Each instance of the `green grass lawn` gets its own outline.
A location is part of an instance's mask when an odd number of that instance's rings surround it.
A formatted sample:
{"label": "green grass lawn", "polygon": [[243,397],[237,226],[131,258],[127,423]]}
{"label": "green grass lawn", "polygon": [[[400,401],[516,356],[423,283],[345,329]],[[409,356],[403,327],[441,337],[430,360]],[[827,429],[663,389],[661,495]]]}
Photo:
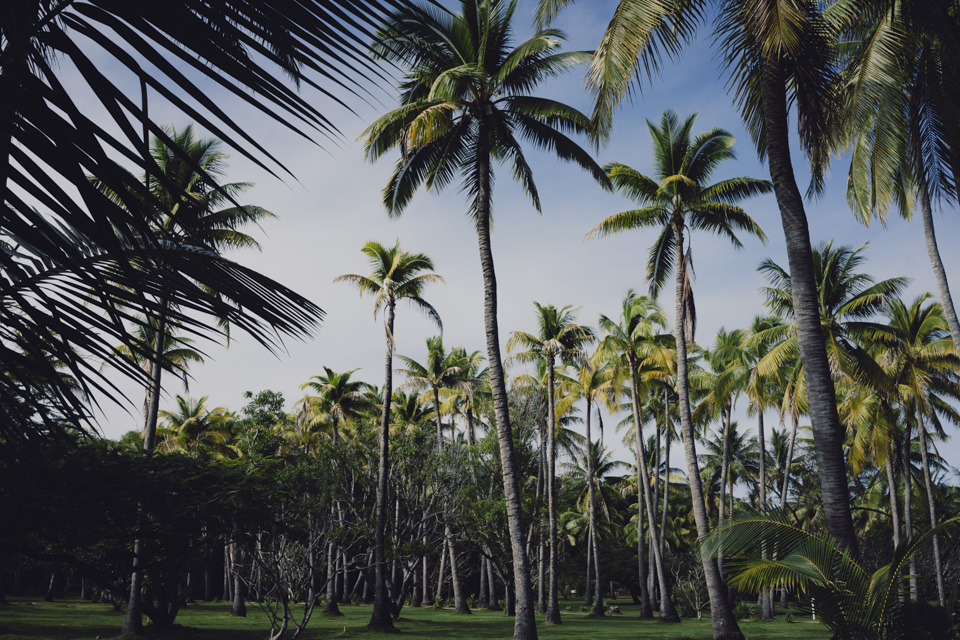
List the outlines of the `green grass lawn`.
{"label": "green grass lawn", "polygon": [[[110,606],[77,601],[47,602],[12,598],[10,605],[0,605],[0,640],[71,640],[116,639],[123,620],[123,614]],[[712,637],[709,621],[686,620],[680,624],[669,625],[637,618],[637,608],[620,600],[622,615],[609,615],[598,620],[579,613],[581,602],[561,603],[561,610],[570,605],[572,611],[563,611],[563,626],[539,626],[540,637],[548,639],[675,639],[706,640]],[[408,640],[468,638],[496,639],[512,637],[513,620],[498,612],[476,611],[470,616],[458,615],[452,609],[412,608],[406,607],[398,626]],[[227,603],[198,603],[180,611],[177,628],[162,634],[148,628],[149,638],[184,640],[260,640],[266,636],[267,618],[255,605],[249,606],[247,618],[231,618]],[[369,620],[371,606],[340,606],[345,616],[335,619],[315,614],[304,637],[311,639],[349,637],[356,638],[371,637],[363,628]],[[749,640],[798,639],[825,640],[830,634],[819,624],[804,619],[796,623],[743,621],[740,626]]]}

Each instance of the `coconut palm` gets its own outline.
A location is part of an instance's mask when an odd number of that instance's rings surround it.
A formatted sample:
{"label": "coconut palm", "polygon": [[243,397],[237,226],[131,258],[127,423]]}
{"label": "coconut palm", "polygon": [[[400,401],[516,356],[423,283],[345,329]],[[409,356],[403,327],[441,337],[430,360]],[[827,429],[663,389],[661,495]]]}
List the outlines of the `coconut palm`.
{"label": "coconut palm", "polygon": [[513,554],[517,603],[515,638],[536,638],[528,560],[525,554],[519,490],[497,323],[497,289],[491,242],[493,160],[510,162],[514,175],[539,211],[540,199],[520,142],[527,141],[585,169],[604,185],[607,177],[593,159],[565,134],[588,132],[589,118],[569,106],[534,94],[538,84],[589,58],[582,52],[558,53],[562,35],[555,30],[538,30],[532,37],[514,47],[511,24],[517,2],[502,0],[462,0],[460,13],[448,12],[425,3],[413,3],[393,14],[377,34],[378,54],[406,69],[400,106],[373,123],[364,134],[366,155],[373,161],[398,146],[401,157],[384,192],[384,202],[391,215],[400,215],[419,186],[438,191],[460,178],[470,199],[469,212],[477,231],[485,293],[484,319],[490,375]]}
{"label": "coconut palm", "polygon": [[380,445],[374,544],[375,582],[374,605],[369,627],[393,629],[385,579],[385,541],[387,486],[389,474],[389,447],[393,365],[395,308],[397,301],[405,301],[425,312],[442,331],[442,324],[436,309],[421,297],[426,284],[443,281],[441,277],[431,272],[434,263],[425,254],[402,252],[398,239],[393,247],[389,248],[372,241],[365,244],[361,251],[368,259],[371,269],[370,276],[347,274],[337,277],[334,282],[348,282],[357,287],[362,295],[369,294],[375,297],[375,314],[383,310],[385,317],[386,363],[380,429]]}
{"label": "coconut palm", "polygon": [[[0,324],[4,333],[0,354],[4,370],[45,377],[54,385],[61,378],[46,364],[21,360],[10,346],[13,334],[55,355],[80,383],[75,391],[64,385],[54,397],[56,418],[47,418],[54,406],[31,401],[31,393],[11,385],[0,393],[0,401],[12,411],[25,400],[32,414],[0,425],[10,445],[29,441],[35,427],[82,423],[85,412],[81,396],[95,389],[114,399],[123,396],[85,356],[106,357],[119,342],[147,354],[149,350],[127,332],[128,313],[117,308],[121,304],[147,316],[155,316],[164,306],[144,291],[164,291],[168,304],[184,303],[207,313],[226,310],[195,285],[199,280],[242,306],[232,310],[233,322],[269,345],[280,335],[304,336],[312,332],[322,314],[316,306],[275,282],[227,260],[177,248],[148,232],[156,214],[144,185],[115,165],[118,154],[154,175],[159,172],[148,150],[151,133],[168,145],[172,142],[148,116],[148,96],[156,91],[189,119],[197,122],[255,162],[283,170],[278,161],[253,139],[244,123],[235,121],[231,100],[218,101],[195,75],[182,73],[185,66],[279,124],[305,133],[335,134],[328,120],[293,88],[300,82],[334,92],[356,90],[357,79],[377,74],[365,53],[367,33],[383,6],[355,0],[318,0],[315,11],[293,2],[266,5],[242,1],[222,12],[221,7],[186,1],[156,5],[123,3],[93,7],[89,2],[28,1],[4,4],[0,21],[0,92],[6,98],[0,108],[0,190],[4,214],[0,227],[5,251],[0,252]],[[137,193],[119,208],[84,177],[89,172],[116,193]],[[197,331],[216,326],[210,315],[181,314],[175,319]],[[129,75],[140,80],[141,100],[130,100]],[[145,382],[141,368],[123,367],[124,374]],[[338,28],[345,15],[356,20],[357,31]],[[169,270],[143,269],[161,257]],[[110,126],[90,109],[99,105]],[[99,325],[95,331],[76,330],[90,323]],[[345,61],[353,68],[349,74],[341,71]]]}
{"label": "coconut palm", "polygon": [[[942,306],[936,302],[927,304],[930,294],[922,294],[909,305],[899,298],[894,298],[887,304],[887,315],[895,337],[884,356],[891,364],[891,376],[895,381],[904,410],[912,409],[920,439],[920,448],[931,529],[937,526],[938,518],[931,473],[927,421],[939,422],[939,415],[957,424],[959,415],[951,403],[960,398],[960,365]],[[946,596],[938,535],[932,536],[934,567],[940,606],[945,606]],[[905,454],[912,451],[911,424],[905,419]],[[909,496],[905,494],[905,514],[909,517]],[[909,464],[910,455],[906,455],[905,464]]]}
{"label": "coconut palm", "polygon": [[[332,441],[335,446],[341,443],[339,427],[360,415],[370,404],[368,394],[369,384],[359,380],[351,379],[357,369],[344,372],[336,372],[328,367],[323,367],[324,373],[313,377],[299,388],[312,391],[318,395],[306,396],[298,402],[300,416],[309,427],[329,417],[331,423]],[[336,544],[332,541],[327,542],[327,570],[326,601],[323,611],[324,615],[341,616],[338,605],[335,574],[336,570]],[[338,505],[331,505],[331,516],[343,520]]]}
{"label": "coconut palm", "polygon": [[602,357],[619,370],[615,377],[619,381],[628,381],[631,401],[633,431],[632,436],[637,464],[638,504],[637,524],[639,576],[642,598],[642,615],[652,614],[643,556],[643,509],[647,510],[647,521],[654,563],[661,588],[660,619],[667,622],[679,622],[666,581],[666,576],[656,526],[656,514],[654,509],[642,433],[644,421],[641,410],[642,398],[650,387],[658,389],[668,380],[674,353],[666,337],[658,332],[666,323],[666,318],[653,300],[628,290],[622,302],[620,316],[615,320],[601,314],[598,324],[604,334],[599,347]]}
{"label": "coconut palm", "polygon": [[573,365],[585,361],[588,356],[584,348],[595,340],[592,328],[576,324],[574,312],[577,310],[569,306],[558,309],[552,305],[543,305],[534,301],[537,312],[538,331],[536,335],[519,331],[512,332],[507,344],[508,351],[520,350],[510,356],[505,364],[512,362],[530,362],[542,360],[546,363],[547,383],[547,404],[548,414],[546,435],[548,519],[549,551],[549,584],[546,617],[546,624],[560,624],[559,595],[556,484],[556,437],[557,427],[555,394],[556,390],[555,369],[558,360],[565,365]]}
{"label": "coconut palm", "polygon": [[[586,464],[583,478],[589,479],[586,509],[588,514],[587,573],[587,587],[585,597],[590,597],[593,605],[592,615],[597,616],[605,615],[601,592],[601,583],[596,525],[595,469],[600,468],[595,465],[597,456],[593,454],[595,446],[591,431],[591,418],[594,406],[598,408],[609,394],[615,372],[613,368],[598,357],[599,353],[595,353],[592,358],[580,361],[576,375],[563,381],[561,387],[572,403],[582,398],[586,401],[585,424],[585,453],[583,457]],[[594,565],[594,592],[590,594],[590,571],[591,557]]]}
{"label": "coconut palm", "polygon": [[[812,249],[804,203],[792,166],[788,114],[794,105],[801,149],[810,161],[812,176],[810,192],[819,191],[842,110],[834,72],[836,28],[823,17],[824,4],[813,0],[754,2],[747,0],[716,0],[718,18],[715,37],[728,70],[735,100],[761,159],[767,162],[781,216],[790,271],[795,280],[798,314],[799,347],[807,373],[819,474],[823,486],[824,510],[830,533],[853,550],[857,548],[847,491],[842,432],[817,310],[816,284],[813,276]],[[634,81],[642,86],[643,78],[659,68],[664,56],[672,58],[691,40],[704,15],[704,2],[659,2],[652,5],[644,0],[620,0],[591,64],[588,83],[597,96],[594,116],[600,138],[610,135],[613,111],[631,92]],[[573,0],[540,0],[539,19],[546,22]],[[727,631],[717,626],[715,636],[724,637]],[[740,637],[735,629],[730,637]]]}
{"label": "coconut palm", "polygon": [[[617,189],[637,201],[641,208],[612,215],[595,227],[587,237],[597,237],[617,232],[653,226],[662,229],[651,251],[646,270],[651,293],[654,297],[664,285],[671,270],[676,274],[676,313],[677,389],[680,407],[681,429],[699,536],[704,540],[709,530],[698,468],[690,403],[687,357],[687,343],[692,342],[695,322],[692,288],[692,256],[689,246],[684,250],[686,229],[704,229],[726,237],[738,248],[742,246],[736,234],[739,230],[765,241],[763,231],[737,203],[751,196],[770,191],[769,181],[745,177],[731,178],[712,184],[708,182],[720,162],[733,158],[733,136],[718,128],[690,138],[695,116],[691,116],[681,122],[675,111],[668,110],[662,115],[659,127],[648,121],[648,127],[654,142],[654,164],[657,170],[656,178],[646,176],[625,165],[613,163],[605,167]],[[740,632],[728,604],[720,591],[721,577],[714,559],[703,556],[706,581],[710,595],[715,638],[739,638]]]}
{"label": "coconut palm", "polygon": [[847,199],[856,216],[866,224],[875,218],[885,225],[892,207],[907,221],[919,209],[925,241],[945,319],[954,342],[960,345],[960,328],[936,236],[933,213],[935,205],[957,201],[958,163],[951,149],[960,138],[957,107],[960,102],[960,89],[953,80],[959,74],[960,41],[957,37],[958,17],[940,2],[895,2],[883,3],[859,2],[847,7],[842,4],[826,14],[841,28],[846,28],[853,44],[844,62],[847,134],[843,142],[853,148],[847,183]]}
{"label": "coconut palm", "polygon": [[161,453],[183,452],[196,457],[205,454],[211,454],[217,457],[232,459],[239,457],[239,450],[230,443],[233,438],[232,424],[235,417],[224,407],[209,407],[207,403],[208,395],[195,400],[178,395],[175,399],[177,407],[173,410],[160,410],[160,417],[164,420],[158,432],[157,451]]}

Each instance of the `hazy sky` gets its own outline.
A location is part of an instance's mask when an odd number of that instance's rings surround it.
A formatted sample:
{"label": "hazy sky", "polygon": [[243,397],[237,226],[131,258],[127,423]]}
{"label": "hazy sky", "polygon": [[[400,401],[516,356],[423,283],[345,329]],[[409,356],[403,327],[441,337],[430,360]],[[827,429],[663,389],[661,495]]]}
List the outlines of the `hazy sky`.
{"label": "hazy sky", "polygon": [[[296,175],[281,182],[234,152],[226,179],[256,183],[240,201],[265,207],[278,215],[255,233],[263,251],[236,253],[233,258],[280,281],[319,304],[328,314],[314,340],[286,342],[287,352],[274,357],[246,335],[235,334],[229,349],[210,343],[198,345],[208,354],[206,364],[191,369],[190,396],[210,395],[210,403],[237,410],[244,404],[243,391],[280,390],[291,404],[303,395],[298,386],[327,366],[337,370],[360,369],[356,376],[381,385],[384,342],[382,323],[373,319],[371,298],[361,299],[349,285],[331,283],[338,274],[368,272],[360,247],[370,239],[429,254],[446,283],[429,287],[424,294],[443,317],[445,343],[485,352],[482,312],[482,285],[475,232],[466,214],[465,199],[454,185],[442,194],[420,192],[400,219],[389,220],[379,199],[395,157],[371,164],[364,160],[358,136],[375,117],[396,105],[396,95],[388,86],[374,92],[382,104],[353,100],[354,115],[312,95],[344,134],[339,144],[320,140],[323,149],[294,135],[211,86],[210,93]],[[646,290],[643,271],[653,230],[583,242],[584,235],[605,216],[632,207],[628,200],[601,190],[586,173],[533,150],[527,153],[543,202],[542,216],[536,212],[513,181],[508,168],[500,168],[494,191],[493,247],[499,287],[501,337],[505,343],[511,330],[536,330],[533,302],[579,306],[578,320],[594,325],[600,312],[615,316],[626,289]],[[663,110],[674,107],[682,116],[698,111],[695,132],[721,126],[736,135],[738,160],[720,168],[716,179],[734,176],[769,177],[736,113],[707,28],[701,29],[701,38],[618,112],[612,139],[596,156],[600,162],[618,161],[651,173],[651,143],[645,120],[658,121]],[[768,256],[783,266],[787,263],[778,208],[772,194],[744,204],[769,237],[768,245],[746,238],[742,252],[703,232],[692,235],[698,320],[697,342],[709,346],[718,328],[746,327],[761,310],[763,278],[755,269]],[[854,219],[844,199],[847,159],[836,159],[823,198],[806,203],[813,242],[859,245],[868,242],[866,270],[878,279],[906,275],[913,279],[905,299],[935,288],[919,225],[892,220],[887,228],[866,228]],[[568,35],[567,49],[593,49],[616,3],[611,0],[585,0],[567,9],[557,24]],[[399,307],[396,324],[397,352],[420,360],[425,354],[425,339],[436,331],[413,307]],[[102,433],[112,438],[140,425],[141,389],[123,382],[130,395],[129,413],[105,401]],[[574,72],[543,87],[541,94],[590,110],[582,72]],[[939,239],[949,276],[960,274],[960,263],[953,249],[960,238],[952,209],[937,216]],[[152,96],[151,115],[160,122],[184,126],[185,118]],[[528,36],[534,1],[521,0],[516,22],[519,38]],[[175,393],[186,394],[180,384],[168,376],[163,407],[169,407]],[[801,189],[806,185],[805,163],[795,147],[794,154]],[[673,317],[672,287],[668,287],[661,301]]]}

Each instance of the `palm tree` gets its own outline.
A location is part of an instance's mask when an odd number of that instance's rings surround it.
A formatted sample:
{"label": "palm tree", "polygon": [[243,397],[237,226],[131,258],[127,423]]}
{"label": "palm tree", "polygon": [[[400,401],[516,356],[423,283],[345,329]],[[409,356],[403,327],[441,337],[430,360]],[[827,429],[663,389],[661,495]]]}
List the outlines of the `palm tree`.
{"label": "palm tree", "polygon": [[[838,33],[823,17],[824,3],[813,1],[758,3],[745,0],[716,0],[718,17],[715,37],[731,77],[730,82],[739,109],[761,159],[767,161],[781,217],[790,271],[795,280],[798,316],[798,344],[807,374],[818,467],[824,499],[824,511],[830,533],[846,547],[858,549],[847,492],[842,430],[817,310],[816,283],[813,276],[812,249],[803,199],[796,181],[791,158],[788,116],[790,104],[795,105],[801,149],[811,162],[811,192],[819,191],[842,110],[834,77],[834,52],[831,38]],[[704,3],[663,2],[652,5],[644,0],[620,0],[591,64],[588,83],[597,96],[594,117],[599,138],[610,136],[613,111],[631,91],[634,80],[641,86],[644,77],[659,69],[663,56],[673,58],[692,37],[704,14]],[[546,22],[572,0],[539,0],[539,21]],[[722,637],[726,633],[717,627],[715,637]]]}
{"label": "palm tree", "polygon": [[[337,135],[322,113],[294,92],[298,82],[337,93],[355,90],[357,79],[375,75],[374,65],[365,54],[368,33],[384,6],[355,0],[317,0],[312,11],[295,2],[264,3],[240,1],[223,12],[222,7],[186,1],[153,5],[123,3],[95,8],[84,2],[27,1],[4,5],[0,22],[0,92],[7,98],[0,107],[0,195],[4,212],[0,230],[6,250],[0,252],[0,322],[5,336],[0,351],[4,371],[20,369],[58,384],[59,375],[41,362],[23,362],[8,341],[13,333],[53,354],[76,378],[79,387],[60,386],[53,406],[31,400],[31,393],[10,385],[0,396],[5,411],[16,412],[22,398],[35,414],[0,426],[11,443],[25,443],[39,425],[54,426],[65,419],[77,426],[85,421],[82,396],[95,389],[117,399],[123,394],[82,358],[92,353],[105,358],[119,341],[146,354],[150,352],[126,331],[127,313],[117,311],[121,304],[147,316],[156,316],[162,305],[143,291],[164,291],[168,304],[186,303],[205,313],[224,311],[220,301],[197,288],[195,280],[217,288],[223,296],[242,304],[231,312],[234,322],[270,346],[282,335],[309,336],[323,314],[314,304],[267,278],[224,259],[176,248],[148,232],[156,214],[144,186],[114,163],[117,152],[156,176],[158,171],[149,151],[151,133],[171,145],[164,131],[149,119],[148,94],[158,91],[181,112],[254,161],[284,171],[282,165],[251,137],[244,123],[231,119],[237,112],[211,96],[210,88],[181,70],[185,66],[278,123],[302,132]],[[119,208],[85,178],[88,171],[116,193],[136,193]],[[181,314],[176,320],[198,331],[214,327],[209,315]],[[140,79],[142,100],[130,100],[127,76],[121,69]],[[169,271],[143,269],[162,256]],[[124,374],[145,381],[139,367],[124,367]],[[111,127],[89,111],[98,102]],[[339,29],[343,18],[355,20],[356,31]],[[96,331],[76,331],[90,322],[99,325]],[[83,99],[70,92],[80,82]],[[33,201],[42,203],[44,211],[34,210]],[[63,74],[72,74],[70,83],[61,82]],[[27,285],[35,293],[22,296]],[[340,71],[346,61],[352,72]]]}
{"label": "palm tree", "polygon": [[[923,293],[908,306],[901,298],[894,298],[887,304],[887,313],[894,336],[884,357],[891,363],[891,376],[895,382],[905,412],[911,404],[920,438],[920,448],[931,529],[937,526],[938,518],[932,480],[926,419],[938,422],[938,413],[957,423],[958,413],[950,403],[960,398],[960,365],[942,306],[937,302],[926,304],[931,295]],[[932,535],[933,559],[940,606],[945,606],[946,596],[938,535]],[[906,429],[904,450],[908,454],[912,449],[911,424],[905,419],[904,424]],[[905,495],[905,513],[909,522],[909,497]],[[909,455],[904,463],[909,466]]]}
{"label": "palm tree", "polygon": [[[364,381],[350,379],[357,369],[338,373],[328,367],[323,367],[324,374],[314,376],[299,388],[314,391],[316,396],[307,396],[298,402],[301,418],[310,425],[322,420],[328,415],[331,420],[333,445],[340,444],[339,426],[360,415],[369,404],[368,392],[370,385]],[[327,542],[327,570],[326,601],[323,611],[324,615],[337,616],[342,615],[338,606],[336,584],[336,545],[332,540]],[[339,504],[331,504],[331,516],[342,522],[342,514]]]}
{"label": "palm tree", "polygon": [[233,459],[239,457],[239,451],[231,443],[233,436],[232,424],[235,417],[224,407],[209,408],[207,403],[208,395],[196,400],[177,395],[175,399],[177,407],[173,411],[163,410],[159,414],[164,421],[162,426],[158,431],[158,440],[157,451],[161,453],[180,451],[198,457],[206,452],[222,458]]}
{"label": "palm tree", "polygon": [[[662,116],[659,128],[647,121],[654,143],[654,163],[657,169],[657,178],[648,177],[622,164],[608,164],[606,168],[616,188],[637,201],[641,208],[609,216],[589,233],[588,237],[657,225],[662,229],[650,253],[647,270],[651,293],[654,297],[664,285],[671,269],[676,273],[676,321],[677,379],[682,435],[699,537],[705,539],[709,531],[697,461],[695,439],[691,414],[687,359],[687,342],[692,342],[695,323],[692,288],[691,254],[689,247],[684,252],[684,235],[687,228],[708,230],[728,238],[738,248],[742,246],[735,233],[739,230],[765,240],[762,230],[737,203],[751,196],[769,191],[771,187],[768,181],[744,177],[732,178],[709,185],[713,172],[722,161],[733,158],[733,136],[717,128],[690,139],[695,115],[681,122],[674,111],[667,110]],[[705,556],[703,560],[706,581],[710,595],[714,638],[737,638],[741,635],[729,605],[720,590],[722,580],[715,561]]]}
{"label": "palm tree", "polygon": [[[560,387],[572,403],[582,398],[586,401],[585,424],[586,439],[584,460],[586,464],[584,470],[588,485],[587,502],[588,524],[586,597],[591,597],[593,607],[591,615],[604,616],[604,607],[602,597],[596,522],[595,471],[596,467],[595,444],[592,439],[591,421],[594,405],[598,408],[609,394],[615,372],[613,368],[598,357],[600,353],[596,352],[592,358],[581,360],[575,377],[566,379]],[[594,564],[594,594],[589,594],[591,556]]]}
{"label": "palm tree", "polygon": [[508,350],[523,349],[509,357],[506,363],[543,360],[546,364],[548,421],[546,429],[548,521],[549,547],[549,585],[546,618],[546,624],[560,624],[558,558],[556,484],[556,439],[557,427],[555,394],[556,390],[555,369],[558,358],[563,365],[573,365],[584,361],[587,357],[584,347],[594,341],[593,329],[575,323],[574,308],[568,306],[558,309],[552,305],[544,305],[534,302],[537,311],[538,331],[536,335],[519,331],[512,332],[506,346]]}
{"label": "palm tree", "polygon": [[513,172],[538,210],[541,202],[531,172],[522,152],[520,140],[528,141],[586,169],[604,185],[608,179],[589,154],[567,137],[564,132],[585,133],[589,128],[588,118],[569,106],[533,94],[538,84],[589,58],[583,52],[557,53],[563,35],[554,30],[540,30],[514,48],[511,25],[517,2],[498,0],[462,0],[460,13],[450,13],[425,4],[413,4],[392,15],[377,35],[378,56],[406,67],[407,73],[402,84],[402,105],[374,122],[364,134],[366,155],[373,161],[397,146],[402,153],[384,193],[384,202],[390,215],[400,215],[421,183],[429,190],[440,190],[460,177],[470,198],[469,211],[477,231],[484,285],[486,342],[512,549],[517,603],[516,640],[536,638],[529,567],[525,552],[520,497],[497,323],[497,289],[490,234],[493,175],[492,159],[507,160],[513,165]]}
{"label": "palm tree", "polygon": [[665,337],[657,331],[666,325],[666,318],[653,300],[628,290],[622,302],[620,316],[616,321],[602,314],[598,323],[604,334],[599,349],[605,359],[619,369],[616,379],[629,381],[634,432],[633,437],[637,464],[638,504],[637,522],[639,579],[642,598],[642,615],[652,615],[643,556],[643,512],[646,507],[653,560],[660,584],[660,620],[667,622],[679,622],[666,581],[666,575],[656,528],[656,515],[650,493],[651,488],[647,468],[647,457],[644,451],[642,429],[644,422],[641,410],[641,397],[650,386],[662,386],[669,376],[670,363],[674,354]]}
{"label": "palm tree", "polygon": [[369,628],[392,629],[393,625],[386,586],[385,561],[385,541],[387,486],[389,471],[389,436],[393,383],[394,319],[397,300],[407,301],[428,314],[442,331],[442,324],[436,309],[422,298],[423,289],[429,283],[442,281],[441,277],[433,273],[423,273],[433,269],[433,262],[423,253],[413,254],[401,251],[398,239],[392,249],[375,242],[367,242],[361,250],[368,258],[372,272],[369,276],[347,274],[337,277],[334,282],[348,282],[356,286],[362,295],[369,294],[375,296],[375,314],[381,311],[385,313],[385,338],[386,342],[385,377],[380,428],[380,445],[374,542],[375,582],[374,605]]}
{"label": "palm tree", "polygon": [[[464,367],[471,365],[465,359],[466,355],[464,349],[454,349],[448,353],[444,347],[442,336],[436,336],[426,339],[427,357],[424,365],[407,356],[398,356],[408,368],[399,370],[408,378],[402,388],[424,389],[424,395],[432,393],[436,431],[436,446],[438,451],[444,451],[444,441],[440,389],[445,388],[468,388],[473,381],[465,377]],[[456,553],[451,525],[449,519],[444,517],[444,540],[441,557],[448,553],[450,558],[451,576],[454,590],[455,606],[458,613],[470,614],[456,562]],[[440,582],[443,578],[443,565],[441,561]]]}
{"label": "palm tree", "polygon": [[847,184],[847,199],[856,216],[867,225],[874,218],[885,224],[892,207],[906,220],[919,208],[925,241],[945,318],[955,344],[960,344],[960,328],[937,241],[933,215],[934,204],[956,201],[957,160],[950,150],[960,137],[956,110],[960,94],[952,79],[956,77],[960,44],[956,38],[957,16],[938,2],[897,2],[883,3],[857,3],[855,13],[841,7],[827,14],[841,28],[849,28],[855,46],[845,60],[846,138],[842,141],[853,148]]}
{"label": "palm tree", "polygon": [[[151,141],[150,152],[158,173],[143,175],[142,180],[148,192],[146,206],[155,208],[153,235],[193,249],[219,255],[226,249],[250,247],[260,249],[254,238],[238,230],[241,225],[255,223],[274,214],[258,206],[238,206],[236,200],[250,183],[220,183],[226,171],[226,154],[220,150],[220,142],[196,137],[192,124],[180,131],[164,127],[162,131],[169,144],[155,136]],[[168,332],[169,303],[160,295],[159,312],[150,320],[155,323],[152,361],[149,368],[150,380],[146,392],[144,419],[145,452],[152,451],[157,423],[163,366],[159,366]],[[92,178],[94,185],[122,207],[140,194],[120,194],[111,190],[105,182]],[[214,288],[208,292],[214,297],[219,296]],[[166,269],[164,262],[158,262],[157,268]]]}

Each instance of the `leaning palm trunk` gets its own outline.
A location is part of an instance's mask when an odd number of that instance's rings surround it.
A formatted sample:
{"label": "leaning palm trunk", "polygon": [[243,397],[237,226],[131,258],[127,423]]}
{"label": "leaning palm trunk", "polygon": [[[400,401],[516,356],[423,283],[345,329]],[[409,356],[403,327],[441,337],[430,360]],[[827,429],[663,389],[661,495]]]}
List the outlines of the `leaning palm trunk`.
{"label": "leaning palm trunk", "polygon": [[497,287],[490,235],[490,189],[491,183],[489,137],[488,127],[482,118],[478,118],[477,156],[477,232],[485,294],[484,303],[484,318],[491,386],[496,422],[514,572],[515,602],[515,617],[514,640],[536,640],[537,634],[528,561],[525,549],[520,492],[502,361],[497,316]]}
{"label": "leaning palm trunk", "polygon": [[792,465],[793,455],[798,429],[799,417],[795,410],[791,411],[792,417],[792,429],[785,461],[783,482],[780,497],[780,508],[784,509],[786,505],[789,487],[790,475]]}
{"label": "leaning palm trunk", "polygon": [[[675,229],[676,309],[677,380],[682,438],[687,465],[692,504],[700,544],[709,536],[709,523],[706,512],[702,482],[697,457],[695,438],[690,406],[686,338],[684,328],[686,324],[684,289],[683,228]],[[705,554],[701,554],[705,580],[711,607],[711,618],[714,640],[740,640],[744,639],[727,599],[718,567],[714,559]]]}
{"label": "leaning palm trunk", "polygon": [[951,336],[955,345],[960,345],[960,325],[950,291],[944,266],[940,254],[936,237],[928,188],[921,174],[919,189],[920,208],[925,242],[933,270],[940,300],[943,311],[948,324]]}
{"label": "leaning palm trunk", "polygon": [[[646,507],[653,566],[658,577],[661,595],[659,612],[661,622],[680,622],[680,618],[673,604],[667,584],[656,527],[656,513],[653,507],[650,486],[650,481],[647,466],[646,455],[638,422],[638,427],[636,431],[636,445],[638,461],[638,482],[642,483],[642,497]],[[640,417],[638,401],[634,398],[636,416]],[[632,373],[634,388],[636,388],[636,374],[634,369]],[[638,500],[642,498],[638,495]]]}
{"label": "leaning palm trunk", "polygon": [[[921,440],[921,454],[931,527],[937,527],[938,519],[931,475],[928,448],[928,440],[926,430],[923,423],[921,411],[917,411],[918,430]],[[932,539],[933,545],[933,551],[934,567],[938,592],[938,600],[939,606],[944,607],[946,602],[946,598],[940,554],[939,539],[935,534]]]}
{"label": "leaning palm trunk", "polygon": [[385,551],[386,505],[388,494],[389,454],[389,429],[392,394],[392,373],[393,339],[395,312],[394,302],[391,297],[387,304],[386,315],[386,337],[385,380],[383,394],[383,404],[380,429],[380,443],[376,511],[376,520],[374,536],[374,552],[375,574],[373,611],[368,627],[374,629],[394,629],[386,581]]}
{"label": "leaning palm trunk", "polygon": [[[759,460],[759,490],[760,508],[762,512],[767,510],[766,481],[766,454],[763,410],[762,406],[758,408],[758,438]],[[773,618],[772,588],[764,588],[761,594],[761,619],[768,620]],[[763,558],[766,559],[768,551],[766,540],[763,540],[762,549]]]}
{"label": "leaning palm trunk", "polygon": [[781,215],[787,251],[799,349],[807,386],[809,409],[813,429],[815,450],[823,500],[823,513],[828,532],[843,549],[848,549],[855,558],[859,556],[857,537],[853,525],[849,501],[846,465],[842,449],[844,432],[838,417],[834,383],[831,376],[821,324],[808,224],[801,195],[797,185],[790,158],[785,81],[780,62],[768,54],[761,54],[763,98],[763,120],[770,174]]}
{"label": "leaning palm trunk", "polygon": [[[729,473],[730,457],[730,449],[729,434],[732,415],[732,406],[727,405],[724,410],[723,444],[722,451],[720,485],[720,496],[718,516],[720,522],[724,522],[725,512],[725,502],[724,493]],[[722,580],[724,560],[722,552],[717,554],[717,564]],[[732,508],[730,515],[732,518]]]}
{"label": "leaning palm trunk", "polygon": [[647,570],[644,557],[643,530],[644,516],[644,497],[645,489],[640,471],[642,461],[641,446],[641,428],[639,402],[639,395],[636,372],[637,365],[635,357],[632,353],[628,353],[628,362],[631,373],[631,398],[633,415],[636,432],[635,454],[637,465],[637,503],[638,507],[637,528],[638,577],[641,594],[641,618],[652,618],[652,605],[647,578]]}
{"label": "leaning palm trunk", "polygon": [[[596,507],[592,440],[591,427],[591,394],[586,394],[587,403],[585,428],[586,434],[588,497],[588,540],[587,544],[588,554],[585,604],[590,605],[589,599],[593,599],[593,607],[591,615],[598,616],[604,616],[604,608],[600,588],[601,581],[599,563],[596,524]],[[593,595],[590,589],[590,563],[591,551],[594,558],[594,565],[595,577]]]}
{"label": "leaning palm trunk", "polygon": [[555,381],[554,360],[553,356],[548,356],[548,418],[547,441],[547,492],[548,506],[549,578],[548,598],[545,625],[556,625],[561,624],[558,596],[559,587],[558,568],[558,547],[555,475],[556,469],[556,446],[555,391],[554,387]]}

